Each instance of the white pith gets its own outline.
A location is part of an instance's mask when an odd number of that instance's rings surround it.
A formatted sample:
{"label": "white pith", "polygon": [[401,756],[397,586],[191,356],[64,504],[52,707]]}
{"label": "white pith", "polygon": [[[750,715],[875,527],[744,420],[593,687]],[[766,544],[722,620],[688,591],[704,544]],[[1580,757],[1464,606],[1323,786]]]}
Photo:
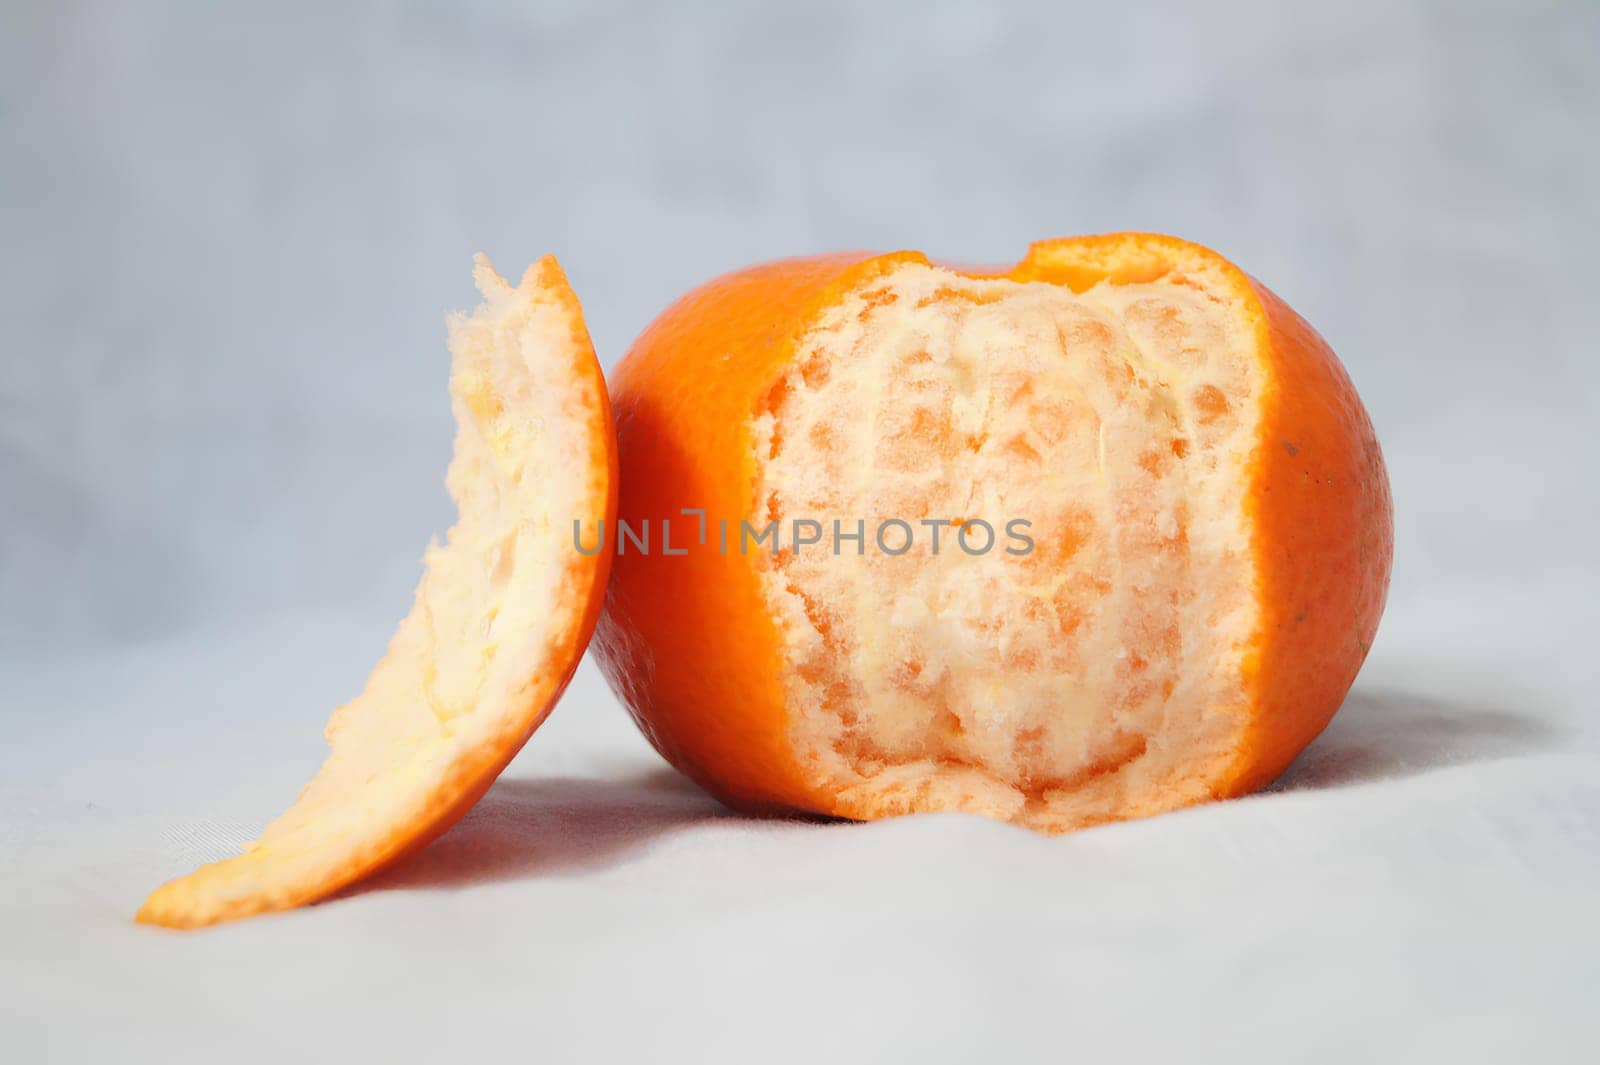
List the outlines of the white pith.
{"label": "white pith", "polygon": [[[822,544],[764,560],[763,587],[785,643],[784,678],[794,743],[816,783],[841,796],[837,812],[961,808],[1058,828],[1149,811],[1178,794],[1204,790],[1203,768],[1234,746],[1241,723],[1241,666],[1256,620],[1243,471],[1253,448],[1259,371],[1237,311],[1176,271],[1154,281],[1098,285],[1080,295],[1053,284],[969,279],[928,265],[906,264],[848,296],[815,322],[753,429],[759,477],[754,512],[764,518],[819,520],[828,532]],[[945,528],[936,558],[923,519],[984,519],[997,530],[993,549],[968,555]],[[876,549],[872,530],[892,517],[914,526],[914,547],[896,558]],[[1031,521],[1032,552],[1008,555],[1005,522]],[[833,520],[849,531],[866,521],[864,554],[850,541],[833,553]],[[986,542],[975,526],[970,547]]]}
{"label": "white pith", "polygon": [[486,781],[541,721],[575,657],[594,563],[571,550],[572,521],[580,519],[587,529],[602,518],[607,501],[607,472],[595,462],[594,445],[605,419],[598,380],[579,369],[593,353],[574,330],[575,311],[542,286],[535,269],[513,288],[480,256],[475,276],[485,301],[471,314],[450,318],[452,404],[458,427],[446,485],[460,512],[443,545],[430,545],[415,600],[359,696],[335,710],[326,730],[329,756],[298,798],[242,855],[210,865],[164,886],[148,900],[141,916],[159,923],[194,925],[310,901],[372,869],[425,834],[456,801]]}

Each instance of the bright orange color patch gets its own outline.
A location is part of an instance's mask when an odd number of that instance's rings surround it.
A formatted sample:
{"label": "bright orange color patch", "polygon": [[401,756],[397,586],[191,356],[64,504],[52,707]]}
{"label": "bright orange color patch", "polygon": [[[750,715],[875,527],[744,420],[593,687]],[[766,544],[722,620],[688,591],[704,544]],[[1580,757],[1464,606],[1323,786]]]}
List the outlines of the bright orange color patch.
{"label": "bright orange color patch", "polygon": [[[1332,350],[1289,307],[1218,254],[1169,236],[1117,234],[1039,242],[1009,271],[938,267],[917,253],[835,255],[773,262],[725,275],[683,297],[644,331],[611,379],[622,481],[619,519],[634,527],[671,521],[677,547],[704,507],[712,535],[682,556],[626,551],[617,556],[596,645],[607,676],[651,742],[677,767],[736,808],[869,818],[922,810],[968,810],[1054,832],[1245,793],[1274,779],[1335,713],[1370,648],[1386,596],[1393,550],[1389,483],[1370,421]],[[808,516],[911,516],[971,520],[980,501],[1027,508],[1039,546],[1027,559],[826,559],[717,550],[716,523]]]}
{"label": "bright orange color patch", "polygon": [[476,278],[485,300],[475,313],[451,321],[451,389],[459,432],[447,482],[461,514],[443,546],[431,547],[416,600],[360,696],[336,710],[326,730],[331,754],[295,804],[241,855],[206,866],[157,889],[138,912],[141,921],[184,929],[315,902],[404,858],[448,828],[476,802],[544,719],[572,677],[597,620],[610,562],[608,550],[586,556],[572,549],[572,522],[608,521],[615,509],[617,455],[604,381],[576,298],[554,257],[543,258],[513,288],[480,256]]}

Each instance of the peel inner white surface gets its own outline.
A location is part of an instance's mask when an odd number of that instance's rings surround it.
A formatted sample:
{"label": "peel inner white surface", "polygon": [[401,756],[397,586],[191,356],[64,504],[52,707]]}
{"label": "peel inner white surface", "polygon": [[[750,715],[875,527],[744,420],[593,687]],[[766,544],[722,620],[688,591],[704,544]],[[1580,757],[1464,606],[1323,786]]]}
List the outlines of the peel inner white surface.
{"label": "peel inner white surface", "polygon": [[325,730],[331,753],[295,803],[238,857],[208,865],[157,890],[139,912],[142,921],[183,927],[311,902],[369,874],[447,827],[483,791],[546,716],[582,655],[606,571],[604,556],[584,556],[571,547],[574,519],[588,527],[608,517],[614,501],[609,461],[611,428],[603,384],[579,309],[554,258],[541,259],[513,288],[479,255],[474,274],[484,302],[471,314],[450,317],[451,392],[458,429],[446,483],[460,516],[442,544],[430,545],[413,605],[359,696],[336,710]]}

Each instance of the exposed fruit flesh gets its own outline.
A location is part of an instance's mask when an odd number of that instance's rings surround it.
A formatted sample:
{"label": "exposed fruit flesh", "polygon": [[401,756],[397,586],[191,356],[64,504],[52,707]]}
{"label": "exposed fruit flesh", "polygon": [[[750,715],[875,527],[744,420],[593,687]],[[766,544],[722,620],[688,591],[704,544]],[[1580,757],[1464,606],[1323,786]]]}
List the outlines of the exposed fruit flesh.
{"label": "exposed fruit flesh", "polygon": [[[751,428],[760,472],[752,514],[816,520],[829,532],[820,545],[762,560],[764,593],[780,627],[793,743],[819,791],[837,794],[835,813],[873,817],[897,809],[969,809],[1055,831],[1139,812],[1143,800],[1175,805],[1205,797],[1205,770],[1235,747],[1246,720],[1243,660],[1257,621],[1246,502],[1260,376],[1249,327],[1235,307],[1181,272],[1076,292],[1055,283],[979,280],[913,261],[855,288],[815,321]],[[926,520],[985,521],[996,533],[990,549],[968,553],[948,526],[935,557]],[[913,549],[896,557],[876,548],[874,530],[891,518],[917,529]],[[864,520],[867,543],[834,552],[833,520],[851,532]],[[1004,529],[1011,520],[1024,519],[1034,548],[1025,554]],[[980,526],[970,526],[969,549],[990,542]]]}

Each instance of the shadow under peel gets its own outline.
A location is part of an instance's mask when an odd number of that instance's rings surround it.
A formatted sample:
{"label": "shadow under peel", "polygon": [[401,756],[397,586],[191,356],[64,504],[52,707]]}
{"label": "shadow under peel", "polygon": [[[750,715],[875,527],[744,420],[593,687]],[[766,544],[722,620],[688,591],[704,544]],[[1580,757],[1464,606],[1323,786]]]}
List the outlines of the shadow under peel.
{"label": "shadow under peel", "polygon": [[535,779],[500,779],[459,823],[406,863],[348,891],[347,896],[367,891],[457,887],[484,882],[606,867],[668,834],[700,823],[736,816],[676,772],[664,767],[614,779],[562,777]]}
{"label": "shadow under peel", "polygon": [[[670,834],[710,822],[740,817],[666,766],[613,779],[581,777],[501,779],[453,829],[403,865],[338,895],[343,898],[369,891],[446,889],[493,881],[606,868]],[[1549,746],[1556,733],[1536,718],[1501,709],[1459,703],[1395,689],[1354,690],[1323,734],[1262,794],[1339,788],[1381,780],[1407,777],[1446,767],[1503,758]]]}

